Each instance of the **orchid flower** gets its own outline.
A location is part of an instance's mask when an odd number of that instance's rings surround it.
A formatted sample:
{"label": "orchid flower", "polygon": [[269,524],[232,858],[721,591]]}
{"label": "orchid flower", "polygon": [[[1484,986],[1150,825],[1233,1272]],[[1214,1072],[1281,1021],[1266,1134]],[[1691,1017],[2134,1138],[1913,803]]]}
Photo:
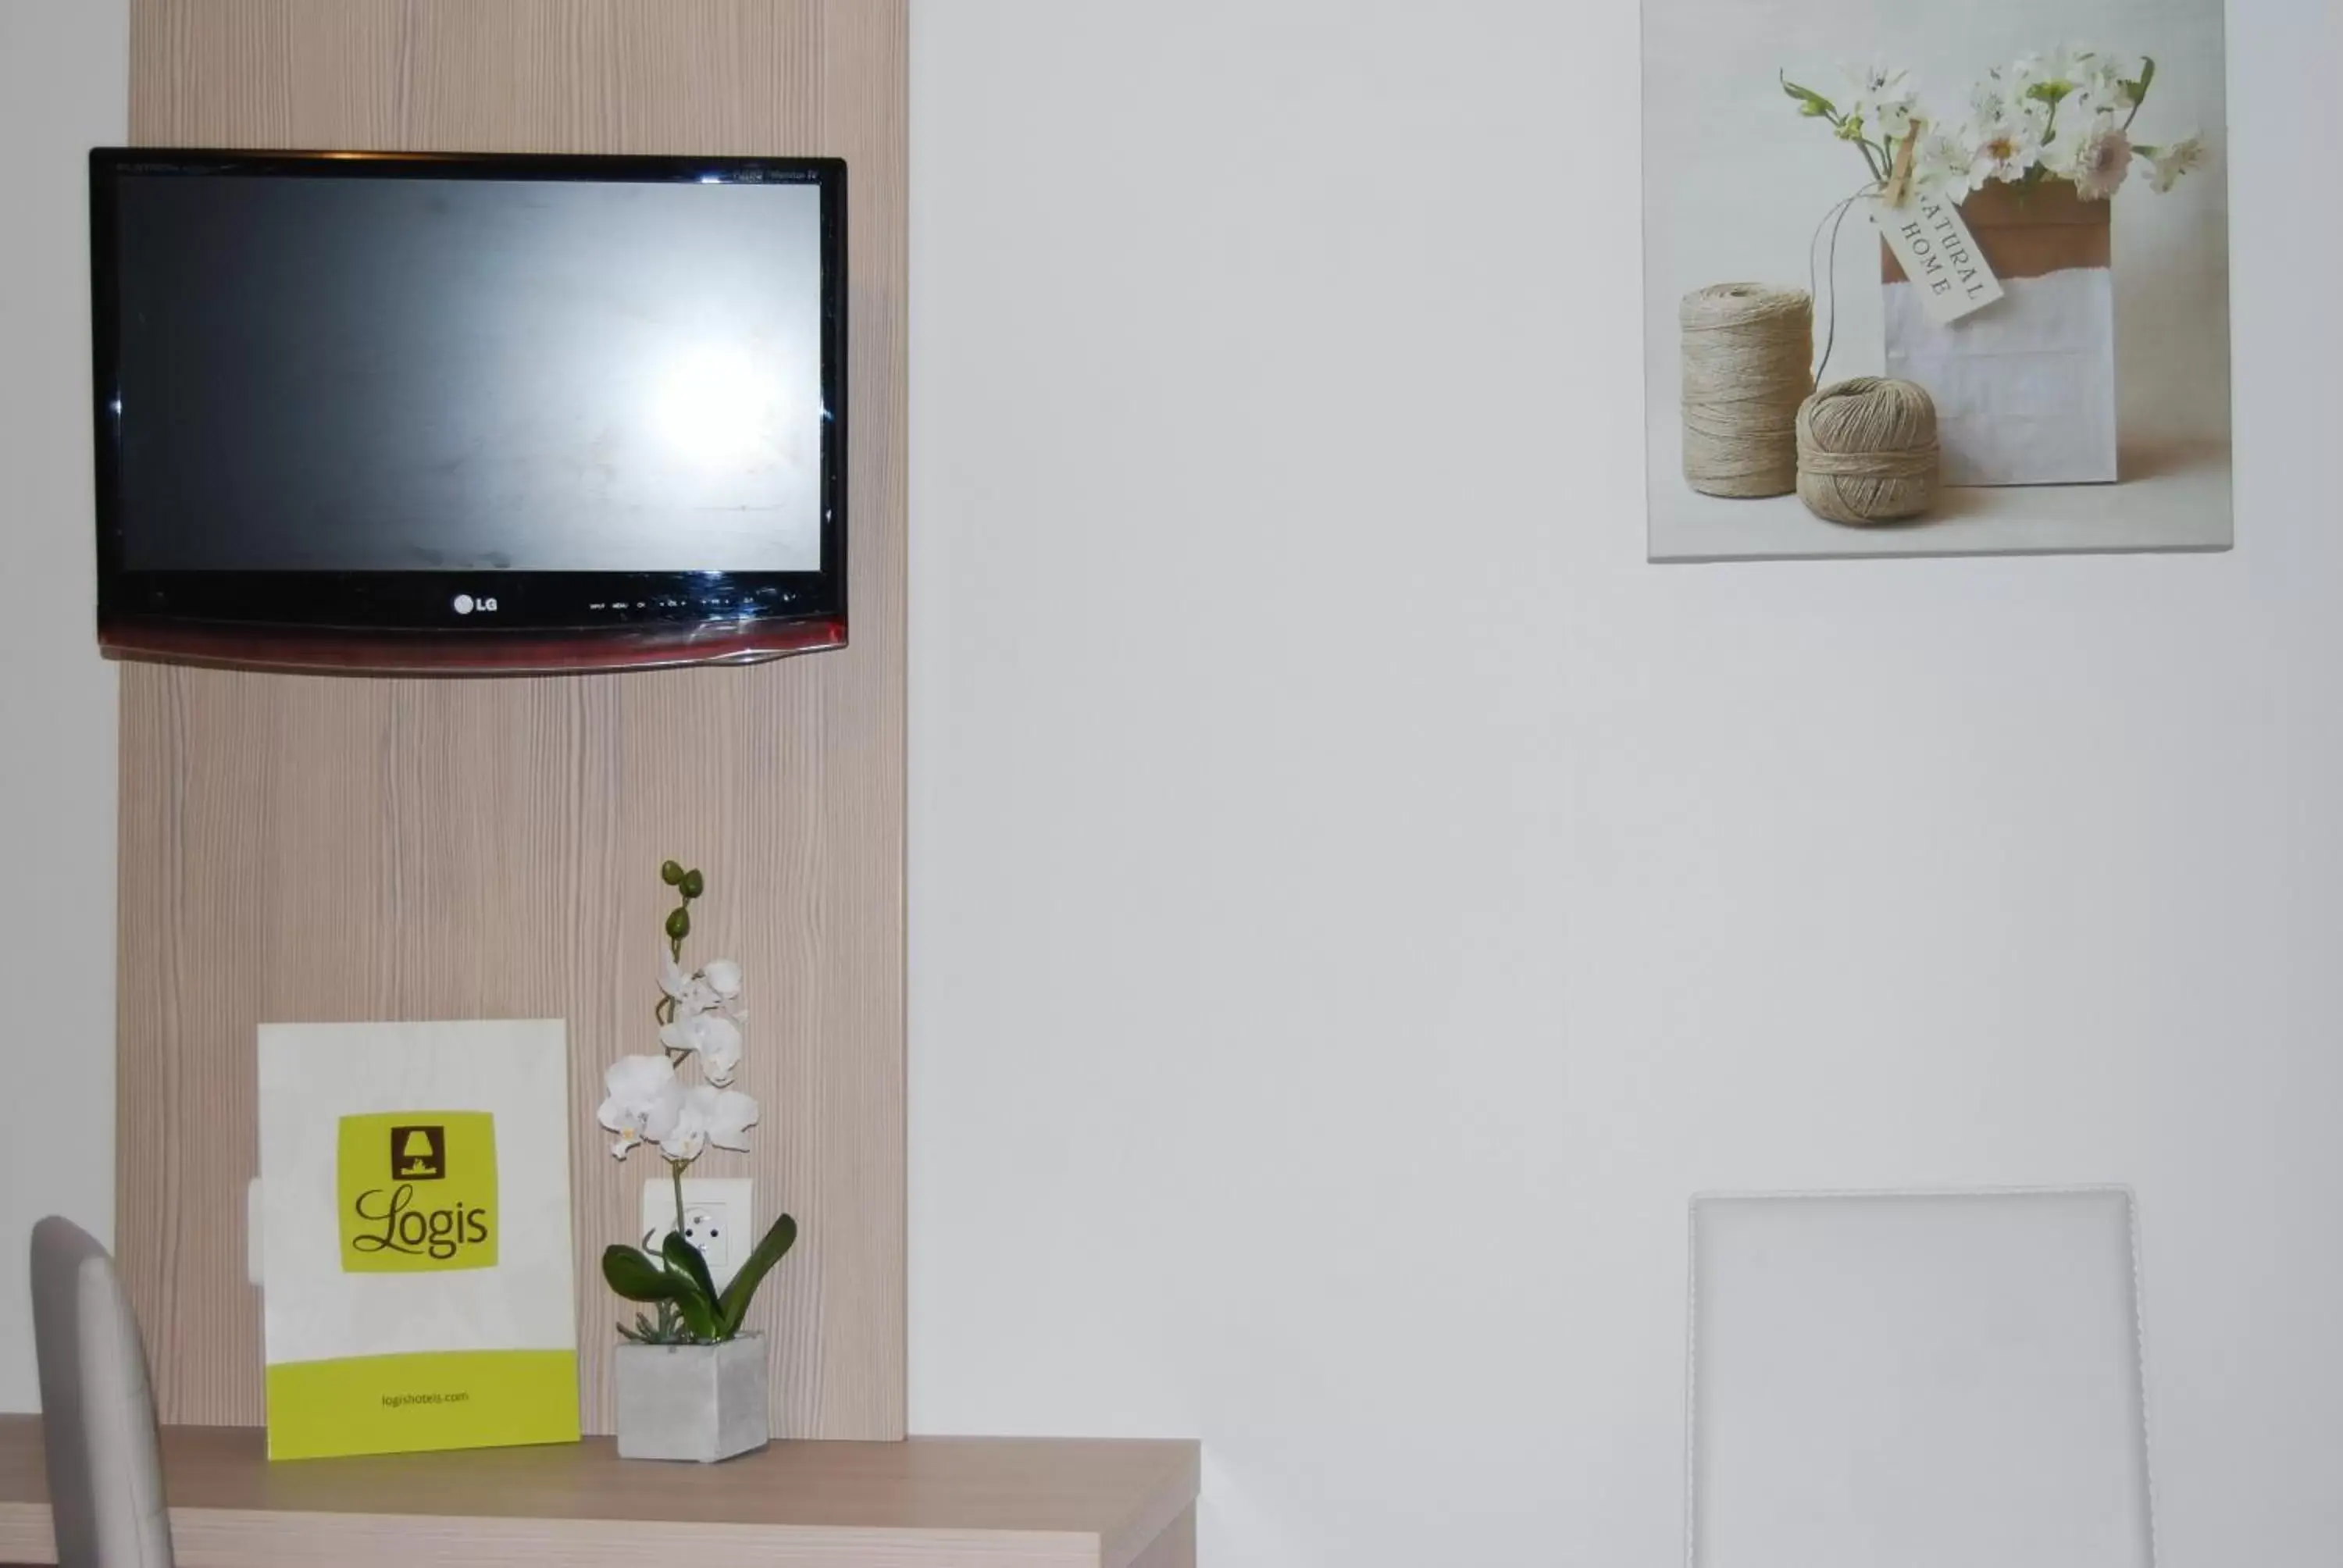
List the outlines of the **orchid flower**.
{"label": "orchid flower", "polygon": [[622,1159],[647,1137],[656,1141],[663,1129],[673,1125],[685,1094],[668,1056],[631,1055],[620,1058],[606,1072],[607,1097],[597,1112],[600,1126],[619,1135],[611,1151],[614,1157]]}
{"label": "orchid flower", "polygon": [[719,1000],[729,1002],[739,997],[743,984],[742,968],[735,961],[725,958],[709,961],[700,971],[699,978]]}
{"label": "orchid flower", "polygon": [[746,1131],[759,1120],[760,1111],[754,1099],[740,1091],[702,1084],[683,1092],[673,1117],[656,1129],[655,1137],[663,1155],[671,1161],[689,1164],[711,1146],[744,1151],[749,1148]]}
{"label": "orchid flower", "polygon": [[720,1087],[729,1085],[735,1075],[742,1054],[742,1034],[738,1023],[719,1011],[684,1013],[659,1030],[659,1042],[669,1052],[696,1054],[708,1081]]}

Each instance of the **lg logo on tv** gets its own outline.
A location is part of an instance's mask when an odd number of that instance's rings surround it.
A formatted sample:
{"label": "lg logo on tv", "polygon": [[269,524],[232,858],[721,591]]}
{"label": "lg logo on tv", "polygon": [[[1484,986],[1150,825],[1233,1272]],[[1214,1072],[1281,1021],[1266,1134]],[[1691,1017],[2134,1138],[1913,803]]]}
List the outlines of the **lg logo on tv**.
{"label": "lg logo on tv", "polygon": [[452,608],[458,616],[467,616],[476,613],[495,613],[498,608],[498,599],[492,597],[475,598],[469,594],[458,593],[452,601]]}

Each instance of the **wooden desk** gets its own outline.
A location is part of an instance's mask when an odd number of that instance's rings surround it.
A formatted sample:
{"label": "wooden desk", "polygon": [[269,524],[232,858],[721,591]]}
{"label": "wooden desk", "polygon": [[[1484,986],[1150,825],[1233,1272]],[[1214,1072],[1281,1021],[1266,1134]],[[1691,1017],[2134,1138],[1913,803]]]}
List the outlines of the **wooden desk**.
{"label": "wooden desk", "polygon": [[[494,1568],[557,1563],[588,1568],[642,1568],[646,1561],[726,1568],[1192,1568],[1200,1450],[1193,1442],[917,1438],[900,1443],[790,1442],[716,1466],[618,1461],[606,1438],[577,1445],[269,1464],[256,1428],[166,1428],[162,1446],[176,1554],[182,1568]],[[37,1417],[0,1415],[0,1563],[55,1563]]]}

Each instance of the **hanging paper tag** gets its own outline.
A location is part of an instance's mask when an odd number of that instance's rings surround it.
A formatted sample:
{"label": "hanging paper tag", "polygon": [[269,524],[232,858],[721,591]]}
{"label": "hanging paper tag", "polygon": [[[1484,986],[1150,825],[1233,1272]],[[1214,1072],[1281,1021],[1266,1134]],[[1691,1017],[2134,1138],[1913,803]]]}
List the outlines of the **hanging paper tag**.
{"label": "hanging paper tag", "polygon": [[2004,291],[1952,200],[1915,195],[1902,206],[1891,207],[1876,200],[1871,205],[1874,223],[1909,281],[1919,289],[1928,316],[1941,325],[1956,321],[2002,298]]}

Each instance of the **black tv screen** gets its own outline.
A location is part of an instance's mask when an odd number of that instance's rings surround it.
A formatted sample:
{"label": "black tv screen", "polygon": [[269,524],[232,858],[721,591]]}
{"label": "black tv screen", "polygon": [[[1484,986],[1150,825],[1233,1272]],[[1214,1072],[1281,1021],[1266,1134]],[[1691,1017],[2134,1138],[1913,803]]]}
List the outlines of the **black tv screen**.
{"label": "black tv screen", "polygon": [[123,652],[246,648],[256,661],[343,663],[538,668],[603,662],[608,648],[746,658],[843,640],[844,166],[834,160],[248,154],[102,148],[92,158],[102,638]]}

